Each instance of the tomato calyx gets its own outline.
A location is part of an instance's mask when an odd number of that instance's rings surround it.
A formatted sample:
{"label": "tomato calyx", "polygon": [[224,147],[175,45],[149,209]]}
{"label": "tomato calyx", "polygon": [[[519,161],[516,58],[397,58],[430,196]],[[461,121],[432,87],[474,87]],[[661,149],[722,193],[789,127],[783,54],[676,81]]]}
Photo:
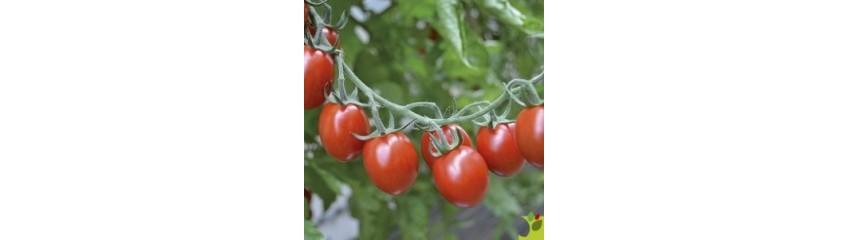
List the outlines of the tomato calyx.
{"label": "tomato calyx", "polygon": [[[305,42],[311,47],[327,52],[336,53],[340,46],[338,39],[338,31],[346,26],[348,19],[347,13],[343,11],[337,23],[333,24],[328,22],[332,17],[332,9],[326,4],[327,0],[320,1],[305,1],[310,7],[305,8],[307,15],[306,19],[308,20],[310,15],[313,25],[305,24],[304,33],[305,31]],[[326,10],[322,16],[319,16],[317,9],[318,6],[324,6]],[[334,35],[332,36],[327,36],[327,33]],[[316,29],[321,29],[321,31],[316,31]],[[334,39],[329,39],[331,37]]]}
{"label": "tomato calyx", "polygon": [[427,150],[434,158],[438,158],[457,148],[463,144],[463,138],[457,129],[451,126],[448,130],[451,136],[452,142],[448,142],[446,136],[443,131],[438,129],[433,131],[428,131],[427,133],[432,140],[431,145]]}

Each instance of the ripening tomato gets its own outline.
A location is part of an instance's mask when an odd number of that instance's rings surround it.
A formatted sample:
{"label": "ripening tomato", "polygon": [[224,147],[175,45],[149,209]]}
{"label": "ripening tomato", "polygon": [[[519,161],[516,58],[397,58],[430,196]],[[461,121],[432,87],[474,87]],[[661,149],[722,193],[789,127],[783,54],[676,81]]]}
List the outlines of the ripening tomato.
{"label": "ripening tomato", "polygon": [[400,132],[394,132],[380,137],[368,140],[365,144],[363,151],[363,157],[365,169],[367,174],[374,185],[384,192],[393,195],[398,195],[407,192],[413,184],[418,174],[418,158],[416,150],[407,136]]}
{"label": "ripening tomato", "polygon": [[314,49],[304,44],[304,68],[305,72],[304,89],[304,99],[305,109],[310,109],[321,105],[325,100],[325,91],[328,91],[334,77],[334,63],[332,57],[327,53],[317,49]]}
{"label": "ripening tomato", "polygon": [[[323,35],[327,37],[327,39],[331,45],[336,45],[336,44],[338,40],[338,32],[333,29],[329,29],[331,28],[324,27],[322,33]],[[316,33],[314,25],[309,27],[310,35],[311,33],[314,37]],[[341,44],[340,44],[336,47],[341,48]]]}
{"label": "ripening tomato", "polygon": [[[432,169],[433,161],[437,158],[432,155],[428,149],[436,150],[434,146],[432,146],[430,137],[428,133],[424,133],[422,137],[421,144],[421,150],[424,157],[426,164]],[[444,134],[448,143],[452,143],[453,139],[450,133],[450,127],[454,128],[459,131],[462,136],[463,140],[462,145],[472,147],[472,144],[469,136],[465,130],[456,124],[451,124],[449,125],[445,125],[441,127]],[[437,135],[437,132],[433,131],[431,132]]]}
{"label": "ripening tomato", "polygon": [[472,207],[477,205],[484,199],[488,184],[488,171],[486,163],[482,156],[469,146],[460,146],[438,159],[434,164],[433,171],[433,176],[437,189],[446,200],[459,207]]}
{"label": "ripening tomato", "polygon": [[518,115],[516,121],[516,138],[520,152],[526,159],[531,164],[538,168],[543,168],[544,156],[544,106],[532,106],[522,110]]}
{"label": "ripening tomato", "polygon": [[493,129],[486,126],[480,127],[476,139],[477,150],[484,159],[490,171],[500,176],[511,176],[517,173],[523,166],[525,161],[518,148],[514,135],[514,123],[500,123]]}
{"label": "ripening tomato", "polygon": [[370,124],[368,119],[363,110],[358,106],[351,104],[346,105],[343,107],[336,103],[330,102],[323,107],[319,117],[319,134],[323,147],[330,155],[339,160],[345,162],[351,160],[360,154],[364,145],[364,141],[357,139],[353,134],[363,135],[368,135]]}

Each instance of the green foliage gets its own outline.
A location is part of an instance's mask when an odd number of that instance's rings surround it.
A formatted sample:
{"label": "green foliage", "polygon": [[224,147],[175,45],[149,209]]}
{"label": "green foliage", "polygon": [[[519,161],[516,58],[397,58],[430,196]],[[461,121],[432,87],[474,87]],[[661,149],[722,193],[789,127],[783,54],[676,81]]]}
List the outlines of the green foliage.
{"label": "green foliage", "polygon": [[[333,16],[337,18],[342,11],[351,12],[350,7],[363,9],[364,19],[351,18],[339,34],[345,61],[362,81],[388,100],[402,104],[419,101],[432,101],[445,110],[456,110],[476,101],[495,99],[502,91],[506,82],[515,78],[529,78],[543,70],[544,56],[543,21],[543,1],[525,0],[438,0],[392,1],[388,8],[376,10],[360,1],[342,0],[329,0],[328,4],[333,7]],[[322,150],[316,140],[320,108],[304,112],[304,140],[307,145],[304,172],[304,185],[321,198],[325,209],[338,197],[342,185],[348,185],[353,192],[349,202],[351,215],[359,221],[359,239],[457,239],[456,230],[475,226],[476,222],[456,218],[462,210],[444,200],[435,188],[430,170],[423,161],[420,151],[421,131],[415,130],[406,133],[419,151],[420,165],[417,179],[410,192],[394,197],[382,192],[373,185],[365,172],[361,157],[345,163],[334,160]],[[505,178],[490,174],[490,184],[483,206],[499,219],[499,225],[491,229],[494,237],[504,233],[517,237],[514,225],[525,214],[543,203],[543,171],[527,167],[516,176]],[[321,238],[320,232],[307,220],[305,229],[308,240],[311,236]],[[474,140],[478,127],[468,122],[461,124]],[[510,118],[514,119],[521,107],[513,104]],[[431,28],[439,34],[437,40],[430,40],[429,35]],[[357,36],[357,27],[367,33],[367,39]],[[425,110],[415,111],[432,117],[432,112]],[[539,86],[539,95],[543,94],[543,87]]]}
{"label": "green foliage", "polygon": [[304,223],[305,229],[304,233],[305,237],[305,239],[310,240],[318,240],[323,239],[323,235],[311,221],[307,220]]}

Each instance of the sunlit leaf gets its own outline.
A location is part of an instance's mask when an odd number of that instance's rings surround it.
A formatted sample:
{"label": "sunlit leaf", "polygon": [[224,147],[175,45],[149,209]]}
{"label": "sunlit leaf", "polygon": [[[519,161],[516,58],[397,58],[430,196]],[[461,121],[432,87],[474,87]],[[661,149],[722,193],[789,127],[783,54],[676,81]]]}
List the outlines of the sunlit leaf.
{"label": "sunlit leaf", "polygon": [[465,57],[464,46],[460,17],[457,9],[459,5],[457,0],[437,0],[437,11],[438,21],[437,30],[442,38],[448,41],[450,45],[456,53],[463,64],[467,66],[472,66]]}

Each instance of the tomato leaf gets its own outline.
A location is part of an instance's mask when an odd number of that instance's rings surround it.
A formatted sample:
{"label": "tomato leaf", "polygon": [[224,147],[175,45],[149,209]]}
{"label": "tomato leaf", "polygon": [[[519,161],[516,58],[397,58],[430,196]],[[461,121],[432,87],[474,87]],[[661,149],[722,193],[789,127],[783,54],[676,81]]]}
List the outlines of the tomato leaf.
{"label": "tomato leaf", "polygon": [[340,184],[339,180],[322,169],[318,168],[316,164],[309,164],[304,170],[304,183],[312,192],[317,194],[321,199],[323,203],[323,209],[326,209],[335,201],[336,197],[340,192]]}
{"label": "tomato leaf", "polygon": [[437,0],[437,9],[438,23],[436,28],[438,33],[449,42],[450,45],[462,61],[461,62],[465,65],[471,67],[471,65],[467,60],[465,56],[463,37],[460,18],[457,8],[460,6],[456,0]]}
{"label": "tomato leaf", "polygon": [[498,20],[508,25],[519,29],[528,34],[537,34],[543,31],[543,23],[539,20],[530,18],[511,5],[509,1],[505,0],[478,0],[474,2],[484,11],[489,14],[496,16]]}
{"label": "tomato leaf", "polygon": [[376,189],[373,185],[361,184],[363,185],[352,184],[353,194],[350,199],[351,215],[359,220],[359,239],[386,239],[388,235],[389,231],[393,224],[393,219],[391,214],[388,209],[385,199],[385,194]]}

